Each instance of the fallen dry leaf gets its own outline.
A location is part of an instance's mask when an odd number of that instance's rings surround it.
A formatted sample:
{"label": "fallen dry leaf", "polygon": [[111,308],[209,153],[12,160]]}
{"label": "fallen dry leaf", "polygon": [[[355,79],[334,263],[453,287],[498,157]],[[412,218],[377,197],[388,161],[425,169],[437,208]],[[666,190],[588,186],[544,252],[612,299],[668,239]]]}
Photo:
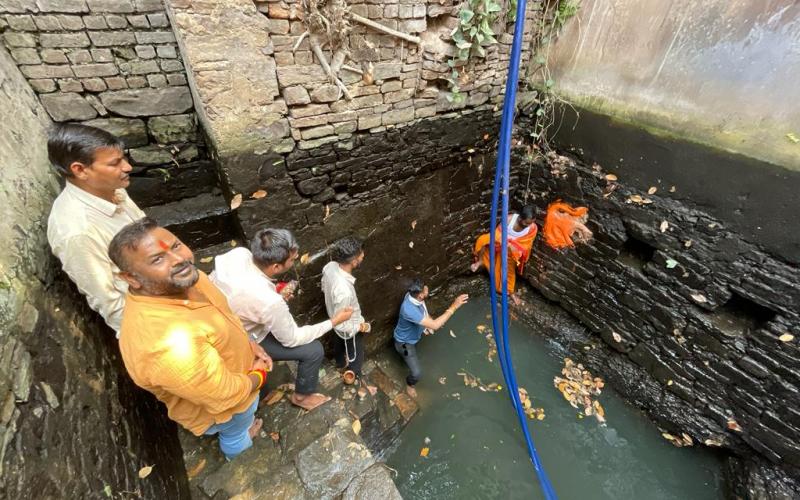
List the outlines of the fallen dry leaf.
{"label": "fallen dry leaf", "polygon": [[266,405],[270,406],[275,404],[282,400],[285,394],[282,390],[274,390],[266,397]]}
{"label": "fallen dry leaf", "polygon": [[656,193],[657,191],[657,187],[653,186],[648,189],[647,193],[651,195]]}
{"label": "fallen dry leaf", "polygon": [[438,380],[440,384],[444,385],[446,382],[447,378],[445,377],[440,377]]}
{"label": "fallen dry leaf", "polygon": [[456,338],[456,334],[451,330],[450,329],[449,333],[451,337]]}
{"label": "fallen dry leaf", "polygon": [[609,181],[617,181],[618,179],[616,175],[612,174],[607,174],[606,176],[605,174],[605,179]]}
{"label": "fallen dry leaf", "polygon": [[691,294],[692,299],[699,303],[707,303],[708,301],[706,297],[703,295],[698,293],[696,294]]}
{"label": "fallen dry leaf", "polygon": [[193,467],[187,471],[187,475],[189,479],[196,477],[205,467],[207,462],[205,458],[203,458]]}
{"label": "fallen dry leaf", "polygon": [[490,136],[488,135],[490,134],[484,134],[483,138],[484,140],[488,140]]}
{"label": "fallen dry leaf", "polygon": [[252,200],[253,199],[261,199],[267,196],[267,191],[262,189],[255,192],[251,195]]}
{"label": "fallen dry leaf", "polygon": [[417,224],[417,222],[418,221],[414,220],[411,222],[411,226],[412,230],[414,230]]}
{"label": "fallen dry leaf", "polygon": [[619,343],[623,340],[622,339],[621,335],[616,332],[612,332],[612,336],[615,342]]}
{"label": "fallen dry leaf", "polygon": [[674,193],[676,191],[676,187],[674,185],[670,187],[669,190],[670,193]]}
{"label": "fallen dry leaf", "polygon": [[142,479],[146,478],[150,475],[152,471],[154,466],[143,466],[138,472],[138,477]]}
{"label": "fallen dry leaf", "polygon": [[666,232],[669,227],[669,223],[666,221],[662,221],[659,227],[661,232],[663,233]]}
{"label": "fallen dry leaf", "polygon": [[359,434],[360,434],[361,429],[361,425],[360,420],[357,419],[353,421],[352,426],[353,432],[358,435]]}
{"label": "fallen dry leaf", "polygon": [[734,419],[730,418],[729,418],[727,422],[727,428],[734,431],[738,432],[742,432],[742,428],[739,425]]}
{"label": "fallen dry leaf", "polygon": [[408,246],[413,249],[414,246],[414,242],[412,241],[410,242],[409,242]]}
{"label": "fallen dry leaf", "polygon": [[200,262],[203,263],[208,263],[212,261],[214,257],[212,256],[208,256],[210,257],[204,257],[200,259]]}
{"label": "fallen dry leaf", "polygon": [[309,253],[304,253],[300,258],[300,263],[303,265],[307,264],[310,258]]}
{"label": "fallen dry leaf", "polygon": [[276,443],[279,442],[280,438],[280,434],[277,432],[270,432],[269,435],[272,440]]}
{"label": "fallen dry leaf", "polygon": [[714,437],[706,439],[704,442],[705,445],[710,446],[719,447],[723,445],[723,442],[724,438],[720,436],[714,436]]}
{"label": "fallen dry leaf", "polygon": [[573,408],[583,407],[583,412],[578,415],[594,416],[601,424],[605,424],[604,410],[598,401],[591,399],[600,394],[604,383],[599,377],[593,377],[589,371],[584,368],[582,364],[576,364],[569,358],[565,358],[561,373],[564,377],[554,377],[554,385]]}
{"label": "fallen dry leaf", "polygon": [[329,205],[325,205],[324,210],[324,215],[323,220],[326,220],[330,215],[330,207]]}
{"label": "fallen dry leaf", "polygon": [[483,333],[486,329],[486,326],[481,324],[478,324],[476,328],[479,333]]}
{"label": "fallen dry leaf", "polygon": [[783,342],[789,342],[793,340],[794,338],[795,337],[791,334],[787,332],[779,336],[779,340]]}
{"label": "fallen dry leaf", "polygon": [[402,266],[400,265],[394,267],[396,268],[394,269],[398,270],[402,270]]}
{"label": "fallen dry leaf", "polygon": [[423,447],[420,452],[420,456],[423,457],[427,457],[430,451],[428,447]]}
{"label": "fallen dry leaf", "polygon": [[684,243],[684,247],[686,248],[690,248],[691,247],[693,243],[692,240],[686,240]]}
{"label": "fallen dry leaf", "polygon": [[242,195],[243,194],[239,193],[235,195],[234,195],[230,203],[230,209],[235,210],[241,205],[242,201]]}

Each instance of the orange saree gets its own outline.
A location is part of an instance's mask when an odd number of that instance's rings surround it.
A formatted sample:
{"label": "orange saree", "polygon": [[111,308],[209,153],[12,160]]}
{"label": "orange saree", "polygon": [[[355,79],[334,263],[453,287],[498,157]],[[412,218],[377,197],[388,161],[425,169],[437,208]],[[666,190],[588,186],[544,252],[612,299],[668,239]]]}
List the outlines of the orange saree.
{"label": "orange saree", "polygon": [[[522,274],[526,263],[530,256],[532,246],[538,231],[537,225],[532,224],[526,234],[520,237],[508,239],[508,293],[513,294],[515,290],[516,274]],[[479,260],[487,270],[490,266],[489,246],[490,240],[490,233],[484,233],[476,241],[473,253],[474,257]],[[502,293],[502,275],[501,248],[500,243],[502,239],[501,228],[497,227],[495,234],[495,288],[498,293]]]}

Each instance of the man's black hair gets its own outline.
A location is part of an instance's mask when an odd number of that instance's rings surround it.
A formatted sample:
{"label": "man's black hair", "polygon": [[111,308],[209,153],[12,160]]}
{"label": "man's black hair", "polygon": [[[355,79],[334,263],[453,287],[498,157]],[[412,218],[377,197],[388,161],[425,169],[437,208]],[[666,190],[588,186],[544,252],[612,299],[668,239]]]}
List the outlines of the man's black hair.
{"label": "man's black hair", "polygon": [[534,218],[535,212],[534,207],[531,205],[526,205],[520,210],[519,217],[522,220],[530,220]]}
{"label": "man's black hair", "polygon": [[359,256],[363,251],[363,244],[361,240],[352,236],[348,236],[336,241],[331,248],[331,258],[339,264],[346,264]]}
{"label": "man's black hair", "polygon": [[130,250],[135,251],[142,239],[154,229],[160,226],[155,220],[148,217],[144,217],[123,227],[112,239],[109,245],[108,254],[113,263],[122,271],[130,271],[130,264],[124,256],[124,250]]}
{"label": "man's black hair", "polygon": [[407,292],[413,297],[415,298],[423,291],[424,287],[424,282],[419,278],[414,278],[412,280],[407,288]]}
{"label": "man's black hair", "polygon": [[282,264],[288,260],[292,254],[299,251],[299,246],[295,238],[291,232],[285,229],[266,228],[258,231],[253,238],[250,245],[250,249],[254,259],[259,265],[265,266],[273,264]]}
{"label": "man's black hair", "polygon": [[50,161],[59,174],[65,177],[73,177],[70,167],[73,162],[78,162],[88,166],[93,163],[97,149],[107,147],[123,150],[125,146],[122,140],[107,131],[94,127],[73,123],[56,124],[49,134],[47,147]]}

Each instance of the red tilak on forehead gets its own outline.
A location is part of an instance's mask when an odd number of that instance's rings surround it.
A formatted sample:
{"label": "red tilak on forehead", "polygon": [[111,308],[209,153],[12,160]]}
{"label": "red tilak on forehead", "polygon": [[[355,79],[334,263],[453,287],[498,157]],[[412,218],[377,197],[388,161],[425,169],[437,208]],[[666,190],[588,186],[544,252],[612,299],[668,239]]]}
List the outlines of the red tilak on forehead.
{"label": "red tilak on forehead", "polygon": [[158,240],[158,244],[162,250],[163,249],[165,251],[169,250],[169,245],[165,242],[162,240]]}

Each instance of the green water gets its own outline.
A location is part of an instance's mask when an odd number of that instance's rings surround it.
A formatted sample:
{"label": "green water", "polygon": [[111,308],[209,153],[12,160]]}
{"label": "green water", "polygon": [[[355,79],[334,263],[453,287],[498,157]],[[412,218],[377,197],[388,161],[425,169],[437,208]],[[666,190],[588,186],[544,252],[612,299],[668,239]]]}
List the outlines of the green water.
{"label": "green water", "polygon": [[[515,414],[511,407],[505,387],[499,392],[482,392],[477,388],[468,388],[456,373],[465,369],[486,384],[495,382],[505,386],[497,359],[491,364],[487,359],[487,341],[476,329],[477,324],[492,326],[486,316],[490,310],[488,298],[478,298],[461,308],[449,323],[433,336],[423,337],[418,349],[425,373],[418,387],[420,410],[385,458],[398,473],[395,480],[405,499],[429,499],[542,498]],[[578,419],[578,410],[572,408],[553,385],[553,377],[560,374],[565,354],[559,345],[535,336],[519,323],[512,323],[509,333],[518,381],[532,396],[534,407],[543,407],[547,417],[542,421],[527,421],[538,451],[559,499],[721,499],[721,463],[717,457],[697,447],[676,448],[664,439],[658,429],[640,412],[627,404],[606,385],[599,399],[606,412],[607,426],[602,426],[592,417]],[[427,445],[430,451],[426,459],[420,456],[420,450]],[[446,384],[440,384],[439,377],[446,377]]]}

